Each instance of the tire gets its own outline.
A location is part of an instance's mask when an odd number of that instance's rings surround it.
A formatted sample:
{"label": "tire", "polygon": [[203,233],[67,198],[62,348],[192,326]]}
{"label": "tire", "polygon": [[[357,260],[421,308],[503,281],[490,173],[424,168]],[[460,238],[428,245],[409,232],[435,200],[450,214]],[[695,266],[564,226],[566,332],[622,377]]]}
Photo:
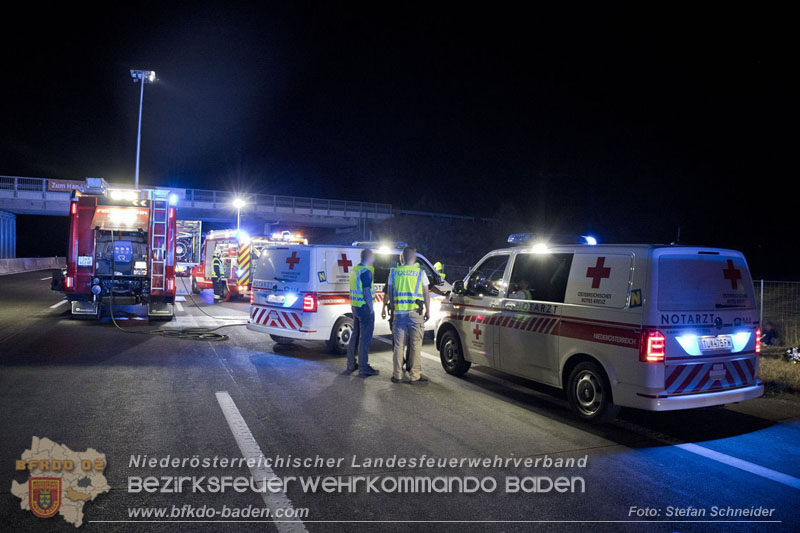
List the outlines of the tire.
{"label": "tire", "polygon": [[193,275],[191,278],[191,289],[192,293],[197,295],[201,293],[202,292],[199,287],[198,287],[196,278]]}
{"label": "tire", "polygon": [[613,404],[610,382],[604,370],[598,363],[591,361],[584,361],[577,365],[570,374],[567,387],[567,396],[571,407],[581,419],[594,423],[599,423],[611,421],[616,417],[619,411],[619,407]]}
{"label": "tire", "polygon": [[462,376],[471,368],[471,362],[464,359],[462,346],[458,334],[453,330],[448,330],[442,336],[440,343],[440,357],[443,368],[448,374],[456,376]]}
{"label": "tire", "polygon": [[284,344],[284,345],[293,343],[296,340],[294,339],[277,335],[270,334],[271,339],[277,344]]}
{"label": "tire", "polygon": [[336,355],[345,355],[347,352],[347,346],[349,343],[353,330],[353,319],[349,317],[340,317],[333,326],[330,339],[326,343],[329,350]]}

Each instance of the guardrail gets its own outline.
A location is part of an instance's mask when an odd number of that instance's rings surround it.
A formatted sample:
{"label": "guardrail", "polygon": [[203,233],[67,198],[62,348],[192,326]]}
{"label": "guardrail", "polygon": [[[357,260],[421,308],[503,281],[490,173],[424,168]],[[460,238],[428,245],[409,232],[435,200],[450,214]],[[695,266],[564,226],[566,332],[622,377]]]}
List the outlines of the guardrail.
{"label": "guardrail", "polygon": [[63,267],[66,263],[66,257],[46,257],[42,258],[24,258],[0,259],[0,275],[58,268]]}

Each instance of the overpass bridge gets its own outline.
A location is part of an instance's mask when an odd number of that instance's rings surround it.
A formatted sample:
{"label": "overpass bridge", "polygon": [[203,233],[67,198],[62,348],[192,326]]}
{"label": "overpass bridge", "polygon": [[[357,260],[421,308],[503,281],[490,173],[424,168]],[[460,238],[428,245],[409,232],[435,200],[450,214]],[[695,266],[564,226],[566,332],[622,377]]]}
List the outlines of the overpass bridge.
{"label": "overpass bridge", "polygon": [[[278,195],[254,194],[243,197],[248,203],[241,211],[243,218],[261,220],[265,225],[286,224],[308,227],[322,227],[337,228],[354,227],[366,228],[369,222],[380,222],[393,216],[392,204],[388,204]],[[72,187],[80,183],[76,181],[28,177],[0,176],[0,258],[13,258],[16,254],[16,214],[67,216]],[[236,222],[236,210],[232,205],[235,193],[224,191],[159,187],[170,190],[178,199],[176,206],[181,219],[201,220],[209,222]]]}

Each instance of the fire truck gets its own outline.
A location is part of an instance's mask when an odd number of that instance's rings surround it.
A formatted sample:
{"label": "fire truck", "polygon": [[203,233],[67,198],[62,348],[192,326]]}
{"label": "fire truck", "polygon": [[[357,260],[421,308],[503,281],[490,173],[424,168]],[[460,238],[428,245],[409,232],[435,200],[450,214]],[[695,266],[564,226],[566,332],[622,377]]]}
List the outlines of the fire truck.
{"label": "fire truck", "polygon": [[212,263],[215,255],[219,254],[222,260],[224,271],[223,281],[220,297],[225,300],[239,296],[249,298],[252,290],[251,259],[257,260],[264,248],[272,245],[307,244],[307,240],[298,234],[287,231],[273,234],[269,237],[251,237],[243,230],[227,229],[229,230],[213,230],[208,233],[202,246],[198,264],[191,269],[191,287],[193,293],[199,294],[203,289],[213,289],[212,274]]}
{"label": "fire truck", "polygon": [[104,179],[88,178],[84,187],[73,192],[70,204],[70,229],[66,270],[54,274],[52,289],[64,292],[71,305],[72,317],[97,320],[101,315],[103,305],[146,305],[148,317],[152,320],[170,320],[174,315],[176,213],[169,190],[144,188],[138,190],[109,188]]}

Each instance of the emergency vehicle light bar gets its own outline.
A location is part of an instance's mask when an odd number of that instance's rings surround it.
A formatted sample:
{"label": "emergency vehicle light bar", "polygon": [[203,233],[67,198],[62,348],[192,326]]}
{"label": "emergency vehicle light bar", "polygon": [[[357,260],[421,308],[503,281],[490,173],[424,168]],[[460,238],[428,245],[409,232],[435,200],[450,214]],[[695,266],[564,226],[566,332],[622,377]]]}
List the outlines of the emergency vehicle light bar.
{"label": "emergency vehicle light bar", "polygon": [[547,237],[540,237],[531,233],[516,233],[509,235],[507,242],[513,244],[527,245],[535,242],[551,244],[577,244],[594,246],[598,243],[597,239],[590,235],[554,235]]}
{"label": "emergency vehicle light bar", "polygon": [[378,248],[387,247],[391,246],[397,249],[401,249],[407,247],[409,243],[400,241],[392,243],[393,242],[367,241],[353,241],[352,246],[368,248]]}

